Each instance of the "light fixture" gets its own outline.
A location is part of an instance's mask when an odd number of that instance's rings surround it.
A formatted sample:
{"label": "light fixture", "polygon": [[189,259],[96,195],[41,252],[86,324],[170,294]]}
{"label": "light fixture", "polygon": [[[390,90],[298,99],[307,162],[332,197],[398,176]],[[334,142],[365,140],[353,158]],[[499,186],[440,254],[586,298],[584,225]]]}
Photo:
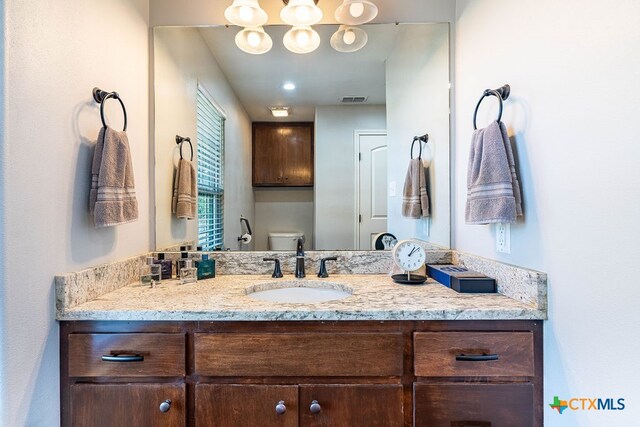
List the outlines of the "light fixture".
{"label": "light fixture", "polygon": [[295,26],[284,35],[283,42],[286,48],[293,53],[304,54],[309,53],[317,49],[320,44],[320,37],[318,33],[308,26],[299,27]]}
{"label": "light fixture", "polygon": [[295,90],[296,89],[296,85],[294,83],[290,82],[286,82],[283,86],[283,89],[289,91]]}
{"label": "light fixture", "polygon": [[245,27],[259,27],[267,23],[268,17],[266,12],[262,9],[260,7],[258,0],[234,0],[232,4],[226,8],[224,14],[226,19],[233,24]]}
{"label": "light fixture", "polygon": [[235,40],[236,45],[242,50],[247,53],[256,55],[268,52],[272,47],[273,43],[271,37],[264,31],[263,27],[256,27],[252,28],[246,28],[237,33]]}
{"label": "light fixture", "polygon": [[368,36],[366,32],[360,28],[345,25],[341,25],[337,31],[332,36],[330,40],[331,46],[337,51],[347,53],[355,52],[363,48],[366,44],[368,40]]}
{"label": "light fixture", "polygon": [[317,1],[311,0],[283,0],[286,6],[281,10],[280,15],[281,19],[287,24],[294,26],[309,26],[317,23],[323,18],[323,11],[316,5]]}
{"label": "light fixture", "polygon": [[376,5],[370,1],[366,0],[343,0],[342,5],[338,7],[335,13],[335,17],[338,22],[348,25],[359,25],[367,23],[373,20],[378,15],[378,9]]}
{"label": "light fixture", "polygon": [[283,117],[288,117],[289,113],[289,107],[269,107],[269,109],[274,117],[280,118]]}

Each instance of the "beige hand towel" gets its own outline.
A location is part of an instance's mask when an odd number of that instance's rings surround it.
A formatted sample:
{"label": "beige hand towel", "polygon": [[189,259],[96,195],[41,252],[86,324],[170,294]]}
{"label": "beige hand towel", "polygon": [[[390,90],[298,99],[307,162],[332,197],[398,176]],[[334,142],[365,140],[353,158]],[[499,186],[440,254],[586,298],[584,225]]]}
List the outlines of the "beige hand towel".
{"label": "beige hand towel", "polygon": [[404,184],[402,208],[402,216],[416,219],[429,216],[429,200],[426,185],[425,169],[420,159],[411,159]]}
{"label": "beige hand towel", "polygon": [[174,178],[174,185],[172,203],[172,212],[176,214],[177,218],[192,219],[196,218],[197,192],[197,183],[196,172],[191,162],[185,159],[180,159]]}
{"label": "beige hand towel", "polygon": [[109,127],[103,127],[100,131],[96,144],[92,166],[92,181],[90,193],[90,202],[89,211],[93,214],[96,227],[106,227],[131,222],[138,218],[138,207],[135,192],[135,184],[128,140],[126,132],[117,131]]}
{"label": "beige hand towel", "polygon": [[469,159],[467,182],[468,192],[465,214],[466,224],[512,223],[523,214],[520,187],[516,173],[514,156],[505,126],[502,122],[493,121],[487,128],[474,130]]}

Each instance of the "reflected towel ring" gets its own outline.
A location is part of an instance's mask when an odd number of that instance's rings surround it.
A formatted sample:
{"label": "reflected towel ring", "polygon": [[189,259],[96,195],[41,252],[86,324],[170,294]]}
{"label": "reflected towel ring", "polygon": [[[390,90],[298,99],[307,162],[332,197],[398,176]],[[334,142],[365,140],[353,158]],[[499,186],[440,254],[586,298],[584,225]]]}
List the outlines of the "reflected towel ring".
{"label": "reflected towel ring", "polygon": [[191,143],[190,137],[184,137],[177,135],[176,136],[176,142],[180,147],[180,159],[183,159],[182,146],[183,148],[183,142],[188,142],[190,146],[191,152],[191,160],[189,161],[193,161],[194,153],[192,142]]}
{"label": "reflected towel ring", "polygon": [[429,139],[429,134],[424,134],[426,135],[419,136],[415,136],[412,143],[411,147],[411,151],[410,158],[413,159],[414,145],[416,141],[420,141],[419,146],[419,152],[418,159],[421,159],[423,147],[422,143],[427,143]]}
{"label": "reflected towel ring", "polygon": [[499,114],[497,119],[498,123],[501,119],[503,110],[503,101],[508,99],[510,92],[510,87],[507,83],[501,87],[497,89],[486,89],[483,93],[476,106],[474,113],[473,120],[473,126],[475,131],[477,128],[476,123],[477,113],[480,105],[484,98],[492,95],[497,97],[499,100]]}
{"label": "reflected towel ring", "polygon": [[117,92],[107,92],[100,89],[95,86],[92,92],[94,100],[98,103],[101,104],[100,109],[100,114],[103,127],[107,128],[104,111],[104,107],[106,100],[110,98],[118,100],[121,106],[123,111],[124,119],[123,131],[126,131],[127,127],[127,114],[125,106],[122,100]]}

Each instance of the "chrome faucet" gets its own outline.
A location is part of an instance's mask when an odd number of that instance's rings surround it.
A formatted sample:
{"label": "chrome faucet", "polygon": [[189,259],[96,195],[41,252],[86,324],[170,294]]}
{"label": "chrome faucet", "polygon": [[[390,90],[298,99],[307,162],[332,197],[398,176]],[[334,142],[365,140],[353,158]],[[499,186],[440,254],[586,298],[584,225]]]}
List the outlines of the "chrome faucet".
{"label": "chrome faucet", "polygon": [[296,261],[295,278],[304,278],[305,276],[304,252],[303,245],[303,239],[299,238],[297,242],[296,255]]}

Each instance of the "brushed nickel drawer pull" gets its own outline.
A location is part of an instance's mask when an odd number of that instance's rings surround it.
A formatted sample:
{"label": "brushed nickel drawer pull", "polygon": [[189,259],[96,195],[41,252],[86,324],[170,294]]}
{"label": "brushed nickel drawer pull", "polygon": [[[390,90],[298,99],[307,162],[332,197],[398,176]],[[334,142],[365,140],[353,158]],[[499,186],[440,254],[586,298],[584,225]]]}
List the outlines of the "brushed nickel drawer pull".
{"label": "brushed nickel drawer pull", "polygon": [[494,361],[499,359],[498,354],[484,354],[484,353],[480,355],[474,354],[469,355],[465,354],[456,355],[456,361],[468,361],[473,362],[490,361]]}
{"label": "brushed nickel drawer pull", "polygon": [[321,407],[317,400],[313,400],[310,406],[310,412],[314,414],[316,414],[320,412],[321,411]]}
{"label": "brushed nickel drawer pull", "polygon": [[125,355],[115,354],[113,355],[104,355],[101,357],[102,361],[109,362],[144,362],[144,356],[140,355]]}

